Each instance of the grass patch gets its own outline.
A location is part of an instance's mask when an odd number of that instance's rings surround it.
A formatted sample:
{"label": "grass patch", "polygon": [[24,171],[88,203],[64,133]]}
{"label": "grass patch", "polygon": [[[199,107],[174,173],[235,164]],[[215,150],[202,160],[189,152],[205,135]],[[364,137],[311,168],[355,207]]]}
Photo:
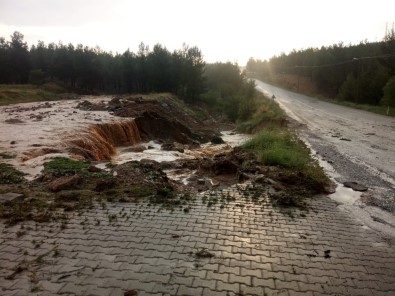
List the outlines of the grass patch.
{"label": "grass patch", "polygon": [[76,96],[66,92],[62,85],[53,82],[49,82],[41,86],[29,85],[16,85],[0,84],[0,105],[5,105],[30,102],[58,100],[62,98],[71,98]]}
{"label": "grass patch", "polygon": [[362,104],[358,104],[351,102],[339,100],[323,99],[321,99],[327,102],[334,103],[340,105],[362,110],[378,114],[383,115],[394,117],[395,117],[395,108],[391,108],[391,106],[388,110],[388,115],[387,112],[387,106],[378,106]]}
{"label": "grass patch", "polygon": [[90,166],[91,165],[89,161],[76,161],[68,158],[62,157],[57,157],[52,160],[46,163],[44,163],[44,173],[59,177],[62,176],[69,176],[74,175],[83,171],[86,171]]}
{"label": "grass patch", "polygon": [[254,138],[247,142],[244,146],[245,149],[253,151],[259,161],[266,165],[275,166],[286,169],[287,175],[291,175],[297,172],[303,175],[304,181],[309,188],[319,188],[325,186],[329,181],[323,170],[319,165],[318,162],[311,157],[310,151],[302,141],[292,132],[285,128],[271,126],[259,132]]}
{"label": "grass patch", "polygon": [[12,165],[4,163],[0,163],[0,184],[14,184],[21,183],[25,180],[23,176],[25,174],[15,169]]}
{"label": "grass patch", "polygon": [[256,101],[257,109],[253,114],[250,119],[239,124],[237,129],[241,132],[248,133],[252,132],[266,125],[275,124],[281,126],[285,123],[286,117],[285,113],[275,101],[266,97],[262,93]]}
{"label": "grass patch", "polygon": [[8,152],[0,152],[0,158],[5,159],[12,159],[16,158],[16,154],[12,154]]}
{"label": "grass patch", "polygon": [[156,191],[152,188],[146,185],[142,184],[133,184],[129,186],[125,191],[129,196],[136,197],[144,197],[153,195],[155,192]]}
{"label": "grass patch", "polygon": [[296,137],[297,136],[284,128],[279,128],[272,126],[270,126],[260,132],[243,146],[246,148],[252,150],[256,153],[258,160],[267,165],[278,166],[285,168],[288,168],[300,170],[306,167],[306,166],[310,161],[309,149]]}

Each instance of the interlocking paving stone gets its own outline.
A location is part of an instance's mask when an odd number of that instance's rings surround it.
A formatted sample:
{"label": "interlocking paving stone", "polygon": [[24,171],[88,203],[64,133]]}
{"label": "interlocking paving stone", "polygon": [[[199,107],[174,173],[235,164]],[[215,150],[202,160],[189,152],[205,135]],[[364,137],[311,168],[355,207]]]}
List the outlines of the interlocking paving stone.
{"label": "interlocking paving stone", "polygon": [[[122,295],[127,290],[138,289],[140,295],[355,295],[395,295],[395,248],[377,234],[338,208],[336,203],[325,197],[317,197],[309,200],[309,208],[302,217],[299,210],[273,208],[263,196],[257,204],[237,195],[242,191],[234,188],[223,191],[227,194],[235,195],[237,199],[220,208],[220,203],[208,207],[198,198],[188,214],[179,209],[158,211],[159,206],[148,206],[147,202],[133,203],[108,203],[105,210],[99,205],[79,215],[71,215],[66,229],[61,229],[59,223],[40,223],[24,222],[25,235],[18,237],[16,233],[22,225],[6,227],[0,221],[0,295]],[[13,279],[6,279],[23,261],[27,269],[15,274]],[[215,256],[201,259],[195,253],[205,249]],[[108,214],[118,215],[116,221],[109,221]],[[210,194],[219,198],[224,195],[219,191]],[[96,225],[96,219],[100,219],[100,225]]]}

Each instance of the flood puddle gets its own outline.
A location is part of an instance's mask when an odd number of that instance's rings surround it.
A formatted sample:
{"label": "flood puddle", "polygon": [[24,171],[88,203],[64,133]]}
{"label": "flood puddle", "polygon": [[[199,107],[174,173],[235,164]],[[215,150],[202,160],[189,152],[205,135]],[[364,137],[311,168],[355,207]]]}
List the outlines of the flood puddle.
{"label": "flood puddle", "polygon": [[330,163],[322,159],[322,158],[312,147],[306,138],[301,138],[310,150],[312,154],[313,158],[315,158],[334,184],[336,185],[336,189],[334,193],[328,195],[328,197],[337,202],[348,205],[353,205],[360,199],[362,192],[354,191],[353,189],[346,187],[342,184],[335,180],[341,176],[335,171],[335,170]]}
{"label": "flood puddle", "polygon": [[138,146],[142,146],[146,149],[141,152],[136,152],[130,151],[130,147],[119,148],[116,155],[113,158],[112,163],[121,164],[130,161],[139,161],[143,159],[151,160],[159,162],[170,161],[175,161],[179,159],[191,159],[207,157],[212,157],[218,154],[231,151],[235,147],[241,145],[251,138],[251,135],[242,134],[238,134],[232,131],[221,131],[221,136],[225,143],[226,144],[213,144],[209,143],[203,144],[199,148],[193,149],[185,149],[183,153],[176,151],[166,151],[161,149],[162,145],[154,141],[138,144]]}
{"label": "flood puddle", "polygon": [[[234,133],[234,131],[221,131],[221,137],[225,143],[223,144],[213,144],[209,143],[203,144],[199,148],[193,149],[185,149],[183,153],[175,151],[168,151],[162,150],[162,145],[154,141],[139,144],[136,146],[144,147],[144,150],[140,152],[136,152],[130,151],[132,147],[127,147],[119,148],[116,155],[113,158],[112,163],[121,164],[130,161],[139,161],[143,159],[151,160],[159,162],[163,162],[167,161],[171,162],[180,159],[198,159],[206,157],[213,157],[218,154],[229,152],[235,147],[243,144],[251,138],[251,135]],[[173,169],[164,171],[171,180],[179,181],[185,185],[188,185],[188,179],[194,175],[195,171]],[[102,168],[106,165],[98,165]]]}
{"label": "flood puddle", "polygon": [[338,185],[335,193],[328,195],[331,199],[343,204],[353,205],[354,204],[360,199],[362,193],[360,192],[355,191],[350,188],[345,187],[341,184],[337,183]]}
{"label": "flood puddle", "polygon": [[159,162],[170,161],[174,161],[178,159],[184,158],[193,158],[186,155],[186,154],[175,151],[166,151],[161,149],[161,144],[157,143],[154,141],[149,141],[151,142],[137,144],[138,146],[142,146],[146,149],[141,152],[136,152],[130,151],[130,147],[119,148],[116,155],[113,158],[112,162],[117,164],[121,164],[130,161],[139,161],[143,159],[151,160]]}
{"label": "flood puddle", "polygon": [[[111,97],[83,97],[83,100],[71,100],[47,102],[26,103],[0,107],[0,152],[6,152],[17,157],[1,160],[26,173],[26,179],[31,180],[37,177],[43,168],[44,163],[55,157],[72,157],[67,149],[66,141],[78,135],[83,143],[87,142],[87,137],[84,133],[84,129],[90,126],[118,122],[126,120],[117,117],[108,112],[83,110],[75,107],[82,101],[88,101],[92,103],[104,103],[110,101]],[[222,131],[221,136],[225,143],[216,145],[210,143],[204,144],[196,149],[189,149],[186,145],[183,152],[162,150],[162,145],[155,141],[140,143],[134,146],[116,147],[116,154],[112,157],[110,162],[116,164],[122,164],[129,161],[138,161],[145,159],[160,162],[171,162],[180,159],[197,159],[207,157],[212,157],[218,154],[229,152],[236,146],[241,145],[252,137],[249,135],[239,134],[233,131]],[[185,183],[187,179],[194,172],[186,172],[175,171],[168,172],[170,177]],[[105,169],[109,161],[98,161],[95,166]],[[83,159],[75,155],[74,159]]]}

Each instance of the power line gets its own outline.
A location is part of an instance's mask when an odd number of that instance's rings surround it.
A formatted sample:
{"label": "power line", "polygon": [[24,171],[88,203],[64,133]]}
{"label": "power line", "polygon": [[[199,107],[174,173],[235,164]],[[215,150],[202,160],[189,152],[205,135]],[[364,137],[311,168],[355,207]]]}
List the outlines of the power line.
{"label": "power line", "polygon": [[326,64],[321,65],[307,66],[295,65],[294,68],[323,68],[327,67],[338,66],[350,63],[361,60],[375,59],[382,58],[386,58],[395,57],[395,53],[393,54],[388,54],[375,56],[361,57],[356,57],[350,60],[343,61],[338,63]]}

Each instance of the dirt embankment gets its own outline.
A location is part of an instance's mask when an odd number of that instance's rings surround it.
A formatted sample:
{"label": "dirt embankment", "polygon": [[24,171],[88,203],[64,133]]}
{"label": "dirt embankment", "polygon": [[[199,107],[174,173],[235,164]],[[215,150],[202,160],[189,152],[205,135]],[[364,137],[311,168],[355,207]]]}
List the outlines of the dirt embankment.
{"label": "dirt embankment", "polygon": [[97,104],[90,103],[86,101],[79,104],[77,108],[82,108],[86,110],[106,110],[118,117],[127,118],[134,118],[138,128],[142,140],[148,140],[175,141],[184,144],[191,144],[196,143],[200,144],[209,142],[210,140],[219,135],[218,130],[214,129],[211,121],[210,125],[198,120],[185,110],[175,103],[175,101],[169,98],[161,98],[160,100],[150,99],[143,99],[143,97],[122,98],[118,97],[113,99],[106,104],[101,103]]}

